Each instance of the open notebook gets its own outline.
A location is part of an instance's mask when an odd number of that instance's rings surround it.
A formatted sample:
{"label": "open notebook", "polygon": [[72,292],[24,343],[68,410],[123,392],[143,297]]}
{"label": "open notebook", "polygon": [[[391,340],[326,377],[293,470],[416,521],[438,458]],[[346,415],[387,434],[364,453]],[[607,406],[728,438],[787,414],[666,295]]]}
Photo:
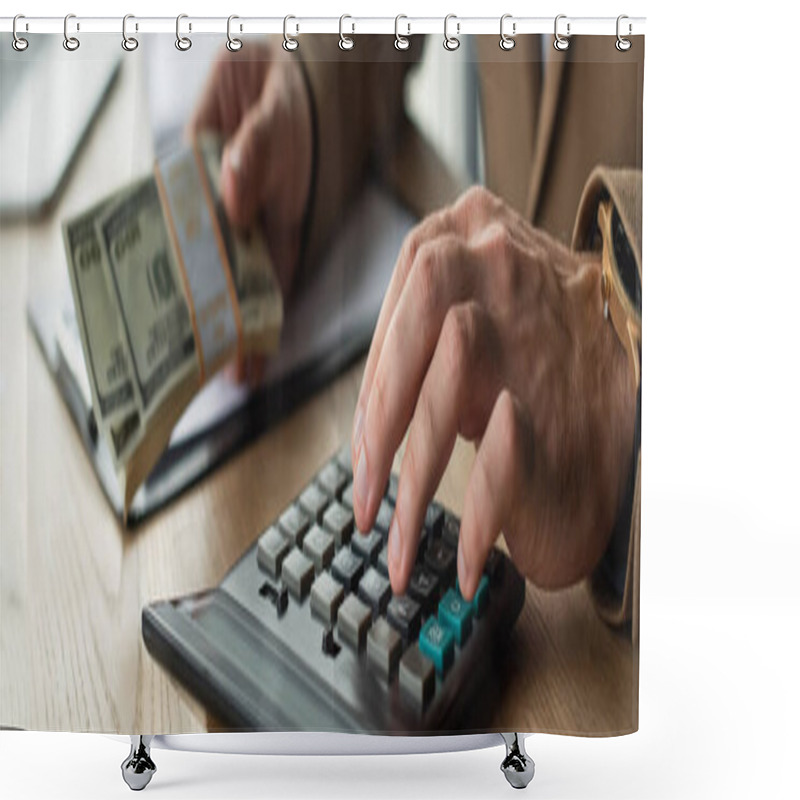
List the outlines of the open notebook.
{"label": "open notebook", "polygon": [[[172,434],[170,446],[135,496],[128,514],[128,525],[136,523],[188,487],[327,383],[367,349],[387,286],[404,237],[414,223],[413,217],[384,190],[370,184],[348,213],[345,223],[315,275],[287,307],[279,352],[270,363],[265,382],[255,391],[233,383],[221,374],[214,377],[189,406]],[[116,513],[121,516],[121,497],[108,451],[94,424],[89,387],[64,264],[64,284],[53,291],[29,298],[28,318],[50,368],[67,403],[104,490]]]}

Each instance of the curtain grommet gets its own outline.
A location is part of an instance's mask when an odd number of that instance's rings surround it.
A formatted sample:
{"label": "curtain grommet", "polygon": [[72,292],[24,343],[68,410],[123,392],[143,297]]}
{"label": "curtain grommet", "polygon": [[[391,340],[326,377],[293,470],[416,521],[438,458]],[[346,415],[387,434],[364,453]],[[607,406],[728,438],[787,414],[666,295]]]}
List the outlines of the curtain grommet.
{"label": "curtain grommet", "polygon": [[[175,45],[178,50],[182,52],[188,51],[192,46],[192,40],[187,36],[182,35],[180,29],[180,23],[182,19],[188,18],[188,14],[182,13],[177,16],[176,21],[176,38]],[[189,31],[192,31],[191,23],[189,23]]]}
{"label": "curtain grommet", "polygon": [[229,15],[227,23],[227,36],[226,47],[230,52],[235,53],[242,49],[243,43],[241,39],[232,36],[231,29],[231,24],[233,20],[239,19],[238,15]]}
{"label": "curtain grommet", "polygon": [[[12,32],[13,35],[12,46],[16,52],[23,52],[29,47],[29,41],[19,35],[17,29],[18,21],[21,19],[25,19],[25,16],[21,14],[16,14],[13,19]],[[27,22],[26,24],[26,31],[27,29]]]}
{"label": "curtain grommet", "polygon": [[510,36],[504,32],[504,24],[507,19],[512,19],[512,14],[504,14],[500,20],[500,36],[499,47],[506,52],[512,50],[515,46],[516,43],[514,37],[516,34],[516,23],[512,21],[512,33]]}
{"label": "curtain grommet", "polygon": [[566,27],[566,36],[562,36],[559,32],[558,27],[560,19],[567,19],[567,15],[560,14],[555,17],[554,26],[554,40],[553,45],[556,50],[560,52],[566,51],[569,47],[570,43],[569,38],[571,36],[570,29],[570,23],[568,20]]}
{"label": "curtain grommet", "polygon": [[395,17],[395,40],[394,45],[397,50],[402,51],[407,51],[410,47],[410,23],[407,23],[408,30],[406,36],[402,36],[399,32],[399,23],[401,19],[409,19],[406,15],[402,14]]}
{"label": "curtain grommet", "polygon": [[[632,46],[630,39],[624,38],[621,34],[620,29],[622,20],[627,20],[629,19],[627,15],[621,15],[617,18],[616,27],[616,36],[617,40],[615,44],[616,49],[621,52],[627,52]],[[628,35],[631,35],[632,29],[630,21],[628,24]]]}
{"label": "curtain grommet", "polygon": [[[74,19],[77,15],[70,13],[65,16],[64,21],[64,33],[63,48],[69,52],[73,52],[78,49],[80,45],[80,41],[77,37],[69,35],[68,30],[68,24],[70,19]],[[79,30],[79,23],[76,23],[76,30]]]}
{"label": "curtain grommet", "polygon": [[[293,52],[298,49],[299,45],[298,39],[288,33],[288,25],[290,20],[294,20],[297,18],[292,15],[288,15],[284,17],[283,30],[283,34],[284,40],[282,44],[284,50],[288,52]],[[299,33],[299,25],[297,25],[296,29]]]}
{"label": "curtain grommet", "polygon": [[460,46],[460,40],[458,36],[460,32],[460,23],[456,21],[456,36],[450,36],[448,33],[448,26],[451,19],[457,19],[456,14],[449,14],[445,17],[444,24],[444,32],[443,47],[450,52],[456,51]]}
{"label": "curtain grommet", "polygon": [[[344,20],[353,18],[349,14],[345,14],[340,17],[339,24],[339,48],[344,51],[349,51],[353,49],[355,44],[354,40],[352,37],[344,35],[343,28]],[[353,22],[352,27],[352,32],[355,33],[355,25]]]}
{"label": "curtain grommet", "polygon": [[[139,44],[138,39],[127,35],[127,23],[129,19],[135,19],[134,15],[130,14],[126,14],[123,18],[122,25],[122,41],[121,45],[124,50],[128,52],[133,52],[138,48]],[[138,24],[136,24],[135,28],[138,32]]]}

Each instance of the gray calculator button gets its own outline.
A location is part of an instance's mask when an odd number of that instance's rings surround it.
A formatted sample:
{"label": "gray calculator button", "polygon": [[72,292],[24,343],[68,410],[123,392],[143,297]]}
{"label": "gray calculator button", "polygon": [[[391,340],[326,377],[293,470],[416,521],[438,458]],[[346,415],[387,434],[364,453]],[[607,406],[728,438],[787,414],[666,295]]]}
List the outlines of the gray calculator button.
{"label": "gray calculator button", "polygon": [[317,577],[312,586],[310,596],[310,603],[311,609],[322,621],[331,626],[335,623],[338,609],[344,597],[344,588],[331,577],[329,573],[324,572]]}
{"label": "gray calculator button", "polygon": [[456,551],[441,539],[430,541],[425,551],[424,560],[425,566],[438,575],[442,584],[449,584],[452,580],[455,572],[456,560]]}
{"label": "gray calculator button", "polygon": [[379,508],[374,527],[386,538],[388,535],[391,522],[394,511],[393,506],[386,500],[382,498]]}
{"label": "gray calculator button", "polygon": [[368,629],[370,625],[372,614],[370,608],[362,602],[353,594],[349,594],[342,603],[338,612],[338,627],[340,638],[359,650],[364,646]]}
{"label": "gray calculator button", "polygon": [[335,556],[331,566],[331,572],[334,578],[343,585],[345,589],[349,592],[355,591],[364,570],[364,563],[363,559],[354,553],[350,548],[344,547]]}
{"label": "gray calculator button", "polygon": [[442,530],[442,538],[445,543],[455,550],[457,550],[460,530],[460,523],[458,519],[449,513],[445,513],[444,518],[444,522]]}
{"label": "gray calculator button", "polygon": [[349,483],[343,491],[341,497],[341,501],[343,505],[347,508],[352,511],[353,509],[353,488],[352,483]]}
{"label": "gray calculator button", "polygon": [[377,563],[377,568],[384,576],[389,577],[388,552],[388,546],[384,545],[378,556]]}
{"label": "gray calculator button", "polygon": [[315,569],[318,574],[328,567],[332,560],[334,553],[334,539],[333,535],[325,531],[319,525],[314,524],[303,539],[303,553],[313,562]]}
{"label": "gray calculator button", "polygon": [[335,458],[337,463],[342,470],[346,473],[348,481],[352,479],[351,449],[349,444],[345,444],[338,452]]}
{"label": "gray calculator button", "polygon": [[433,696],[435,685],[435,672],[433,662],[422,654],[418,645],[414,644],[406,650],[400,662],[399,673],[400,686],[404,694],[417,706],[424,706]]}
{"label": "gray calculator button", "polygon": [[351,546],[355,552],[364,558],[368,563],[372,563],[377,559],[377,555],[383,547],[383,538],[377,531],[373,530],[366,534],[362,534],[359,532],[355,532],[351,541]]}
{"label": "gray calculator button", "polygon": [[374,568],[370,567],[361,579],[358,588],[358,596],[365,603],[372,608],[373,614],[376,617],[380,616],[385,610],[391,596],[391,587],[389,581]]}
{"label": "gray calculator button", "polygon": [[438,598],[439,586],[439,581],[436,575],[429,570],[419,565],[413,568],[410,580],[408,586],[408,594],[421,605],[425,613],[429,613],[433,611],[434,606]]}
{"label": "gray calculator button", "polygon": [[347,482],[347,476],[338,465],[335,461],[331,461],[323,467],[317,475],[317,481],[320,485],[330,497],[335,498],[339,497]]}
{"label": "gray calculator button", "polygon": [[395,596],[391,598],[388,605],[386,615],[388,621],[399,633],[406,642],[415,639],[419,634],[422,612],[421,605],[407,595]]}
{"label": "gray calculator button", "polygon": [[281,530],[284,534],[294,546],[299,547],[302,543],[302,539],[309,527],[311,521],[304,511],[296,505],[292,503],[286,510],[280,518],[278,523]]}
{"label": "gray calculator button", "polygon": [[384,618],[378,618],[367,635],[367,657],[373,668],[385,679],[390,679],[397,669],[402,649],[402,645],[400,637],[394,629],[388,624]]}
{"label": "gray calculator button", "polygon": [[433,540],[427,529],[423,526],[420,531],[417,547],[417,563],[424,563],[424,554],[428,544],[428,542]]}
{"label": "gray calculator button", "polygon": [[328,504],[330,498],[326,494],[316,483],[312,483],[303,492],[299,498],[299,504],[312,520],[321,523],[324,510]]}
{"label": "gray calculator button", "polygon": [[299,549],[293,548],[283,561],[281,572],[281,579],[290,591],[298,600],[302,600],[310,589],[314,576],[314,565]]}
{"label": "gray calculator button", "polygon": [[399,478],[393,472],[389,478],[386,493],[386,497],[393,506],[396,505],[399,483]]}
{"label": "gray calculator button", "polygon": [[278,529],[273,525],[259,538],[257,552],[257,564],[274,578],[279,577],[283,560],[291,548],[291,544]]}
{"label": "gray calculator button", "polygon": [[354,524],[354,520],[352,512],[336,501],[333,501],[323,514],[323,525],[329,532],[333,534],[335,539],[337,548],[349,543],[353,532]]}
{"label": "gray calculator button", "polygon": [[444,508],[434,500],[428,506],[426,510],[424,525],[432,536],[438,536],[441,531],[444,519]]}

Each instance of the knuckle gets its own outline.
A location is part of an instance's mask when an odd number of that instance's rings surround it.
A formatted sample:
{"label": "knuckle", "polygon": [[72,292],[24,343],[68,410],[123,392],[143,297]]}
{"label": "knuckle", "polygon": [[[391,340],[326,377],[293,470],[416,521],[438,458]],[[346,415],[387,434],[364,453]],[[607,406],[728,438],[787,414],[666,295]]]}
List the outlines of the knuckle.
{"label": "knuckle", "polygon": [[490,206],[494,200],[494,196],[485,186],[479,185],[473,185],[462,194],[460,202],[460,206],[474,209],[479,208],[485,208]]}
{"label": "knuckle", "polygon": [[415,302],[423,318],[427,318],[437,307],[438,301],[438,270],[439,250],[435,243],[427,242],[420,247],[414,260],[412,276]]}
{"label": "knuckle", "polygon": [[470,306],[455,306],[448,311],[443,329],[443,336],[447,372],[455,386],[463,377],[472,355],[476,334],[476,322],[474,309]]}
{"label": "knuckle", "polygon": [[504,264],[510,264],[514,262],[516,249],[513,236],[508,226],[501,222],[495,220],[487,229],[487,246],[490,253],[493,258]]}
{"label": "knuckle", "polygon": [[409,269],[417,257],[420,248],[431,240],[436,231],[447,229],[450,221],[450,211],[445,208],[430,214],[409,231],[404,240],[402,250],[406,265]]}
{"label": "knuckle", "polygon": [[380,441],[384,435],[386,429],[388,409],[387,404],[386,372],[379,366],[374,377],[373,384],[370,396],[369,421],[371,429],[371,434],[370,439],[374,441]]}
{"label": "knuckle", "polygon": [[417,224],[405,237],[403,245],[403,257],[400,262],[405,265],[406,273],[407,273],[415,259],[423,240],[421,229],[421,225]]}

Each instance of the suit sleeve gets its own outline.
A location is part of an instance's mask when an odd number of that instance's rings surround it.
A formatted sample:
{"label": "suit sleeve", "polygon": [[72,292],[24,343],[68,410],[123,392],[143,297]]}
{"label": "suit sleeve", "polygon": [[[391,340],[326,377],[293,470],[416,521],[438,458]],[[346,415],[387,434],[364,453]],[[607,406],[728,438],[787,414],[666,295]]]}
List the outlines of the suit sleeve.
{"label": "suit sleeve", "polygon": [[[641,450],[640,446],[641,386],[637,400],[637,415],[633,458],[625,492],[606,554],[589,579],[590,591],[598,612],[610,624],[616,626],[631,622],[635,634],[638,630],[640,528],[641,524]],[[642,272],[642,170],[626,168],[614,169],[600,166],[593,170],[583,190],[573,233],[572,245],[575,250],[598,250],[602,244],[596,225],[597,208],[600,201],[610,197],[619,216],[641,280]]]}
{"label": "suit sleeve", "polygon": [[301,256],[301,269],[304,273],[309,265],[317,262],[349,203],[362,184],[367,171],[372,165],[379,171],[389,160],[391,152],[396,148],[405,117],[403,85],[407,74],[418,55],[399,52],[393,46],[393,38],[385,36],[357,36],[352,51],[341,51],[338,36],[320,36],[305,39],[299,48],[312,108],[314,152],[313,176],[304,234],[304,250]]}

